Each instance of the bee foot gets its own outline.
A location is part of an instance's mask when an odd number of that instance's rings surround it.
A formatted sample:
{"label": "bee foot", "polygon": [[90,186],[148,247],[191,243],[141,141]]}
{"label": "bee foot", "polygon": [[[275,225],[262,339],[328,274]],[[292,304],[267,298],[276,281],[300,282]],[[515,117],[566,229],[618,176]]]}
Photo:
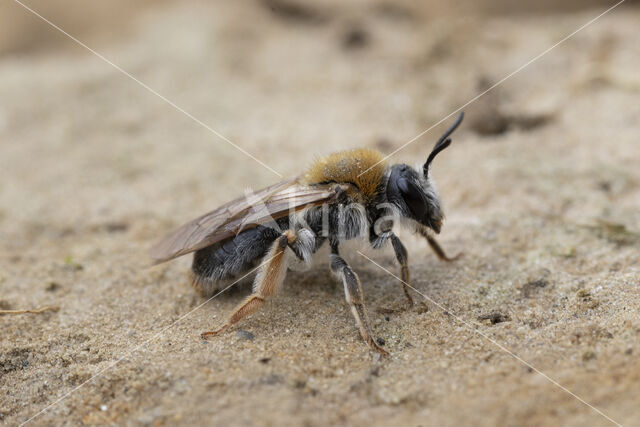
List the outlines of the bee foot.
{"label": "bee foot", "polygon": [[[385,357],[390,356],[390,353],[388,352],[384,349],[377,343],[375,341],[371,340],[369,343],[370,347],[378,353]],[[379,338],[378,339],[378,340],[383,342],[385,341]]]}
{"label": "bee foot", "polygon": [[464,253],[465,252],[461,252],[456,255],[452,257],[448,257],[444,259],[446,260],[444,261],[451,262],[455,261],[463,257]]}
{"label": "bee foot", "polygon": [[201,333],[201,339],[206,340],[210,337],[216,336],[220,334],[225,331],[228,327],[229,326],[224,326],[214,331],[209,331]]}

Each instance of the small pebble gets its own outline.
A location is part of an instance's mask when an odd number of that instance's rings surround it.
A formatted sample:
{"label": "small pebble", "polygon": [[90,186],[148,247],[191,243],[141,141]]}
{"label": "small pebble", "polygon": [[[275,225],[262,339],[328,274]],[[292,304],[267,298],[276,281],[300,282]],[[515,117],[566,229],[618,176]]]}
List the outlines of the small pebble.
{"label": "small pebble", "polygon": [[61,288],[61,285],[58,283],[54,281],[51,281],[45,288],[46,291],[50,292],[54,292]]}
{"label": "small pebble", "polygon": [[236,333],[236,338],[239,338],[237,339],[242,340],[253,341],[255,337],[254,336],[252,333],[244,330],[238,330]]}
{"label": "small pebble", "polygon": [[100,410],[104,412],[107,411],[108,408],[106,404],[105,406],[104,404],[100,406]]}
{"label": "small pebble", "polygon": [[343,35],[342,44],[345,49],[360,49],[366,47],[370,40],[369,34],[364,30],[360,28],[352,28]]}

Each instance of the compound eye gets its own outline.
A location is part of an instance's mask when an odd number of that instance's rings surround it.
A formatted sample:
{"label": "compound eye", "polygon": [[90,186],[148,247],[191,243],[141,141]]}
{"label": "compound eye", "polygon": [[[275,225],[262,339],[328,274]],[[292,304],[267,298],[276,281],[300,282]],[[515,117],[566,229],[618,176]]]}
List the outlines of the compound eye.
{"label": "compound eye", "polygon": [[427,202],[424,197],[422,189],[414,183],[402,178],[398,182],[398,187],[406,204],[416,220],[423,220],[427,218]]}

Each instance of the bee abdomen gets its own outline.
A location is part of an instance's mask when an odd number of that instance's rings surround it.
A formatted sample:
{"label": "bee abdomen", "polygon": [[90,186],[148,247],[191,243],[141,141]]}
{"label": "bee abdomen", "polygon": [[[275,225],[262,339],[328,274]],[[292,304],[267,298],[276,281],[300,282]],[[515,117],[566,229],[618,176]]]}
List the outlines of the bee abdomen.
{"label": "bee abdomen", "polygon": [[199,250],[194,253],[192,268],[192,284],[201,295],[210,296],[221,289],[227,284],[240,278],[254,268],[268,250],[272,243],[280,234],[277,230],[267,227],[256,227],[242,232],[232,238],[211,246]]}

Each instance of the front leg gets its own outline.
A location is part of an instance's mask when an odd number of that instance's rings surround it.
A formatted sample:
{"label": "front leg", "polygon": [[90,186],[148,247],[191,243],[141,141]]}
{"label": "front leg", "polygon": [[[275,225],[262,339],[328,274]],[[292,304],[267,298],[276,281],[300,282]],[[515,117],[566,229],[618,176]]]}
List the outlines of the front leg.
{"label": "front leg", "polygon": [[361,335],[364,340],[370,347],[383,355],[388,355],[389,353],[378,345],[372,336],[367,317],[361,284],[357,275],[344,259],[339,255],[337,246],[332,246],[332,252],[330,255],[330,264],[332,272],[337,276],[342,279],[344,286],[346,299],[351,308],[352,313],[357,323]]}
{"label": "front leg", "polygon": [[400,270],[404,293],[408,301],[409,307],[413,306],[414,302],[409,292],[409,286],[410,276],[408,264],[408,252],[398,237],[392,232],[393,222],[390,221],[381,225],[381,232],[377,233],[373,227],[370,229],[370,240],[371,246],[375,249],[381,248],[386,243],[388,239],[391,239],[392,244],[396,258],[400,266]]}
{"label": "front leg", "polygon": [[408,253],[406,249],[398,237],[394,233],[390,237],[395,254],[397,260],[400,265],[401,274],[401,278],[405,295],[411,308],[415,304],[409,292],[409,287],[410,275],[408,263]]}
{"label": "front leg", "polygon": [[440,260],[451,262],[457,260],[463,255],[462,251],[453,257],[449,257],[442,248],[434,237],[430,235],[427,231],[421,229],[419,232],[423,237],[425,237],[430,246]]}

